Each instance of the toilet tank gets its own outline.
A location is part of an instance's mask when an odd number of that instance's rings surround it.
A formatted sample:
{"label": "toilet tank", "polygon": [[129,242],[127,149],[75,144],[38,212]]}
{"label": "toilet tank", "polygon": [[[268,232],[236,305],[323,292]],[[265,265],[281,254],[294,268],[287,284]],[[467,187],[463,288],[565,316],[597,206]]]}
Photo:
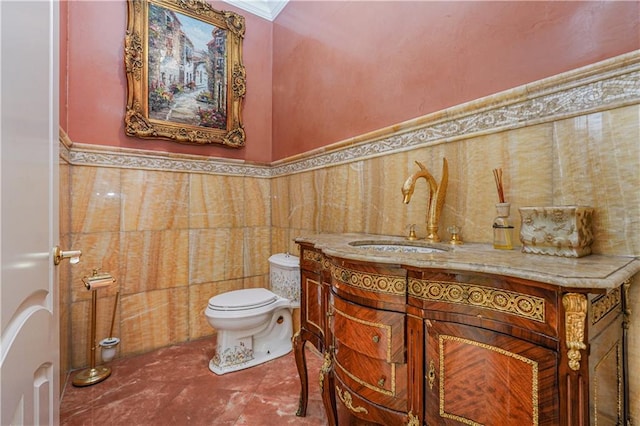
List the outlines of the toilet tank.
{"label": "toilet tank", "polygon": [[280,296],[290,300],[293,308],[300,308],[300,282],[299,257],[285,253],[278,253],[269,257],[270,269],[270,281],[271,291]]}

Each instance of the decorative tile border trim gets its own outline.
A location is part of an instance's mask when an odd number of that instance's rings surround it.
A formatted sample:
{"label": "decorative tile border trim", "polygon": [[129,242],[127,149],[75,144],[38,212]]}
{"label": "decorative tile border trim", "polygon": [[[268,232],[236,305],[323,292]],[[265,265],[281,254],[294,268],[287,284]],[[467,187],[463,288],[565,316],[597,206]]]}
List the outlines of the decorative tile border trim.
{"label": "decorative tile border trim", "polygon": [[100,147],[93,146],[89,149],[78,148],[74,145],[68,154],[69,162],[74,165],[79,165],[151,170],[230,175],[259,177],[266,178],[271,177],[271,167],[247,164],[241,161],[217,159],[204,157],[193,158],[179,155],[162,155],[162,153],[132,153],[124,150],[114,151],[95,149]]}
{"label": "decorative tile border trim", "polygon": [[130,150],[92,145],[61,144],[60,156],[71,164],[80,165],[200,173],[220,174],[267,178],[292,174],[381,156],[487,134],[539,124],[634,104],[640,103],[640,50],[630,53],[447,109],[283,160],[279,160],[269,165],[258,165],[236,160],[214,159],[206,157],[179,155],[152,151]]}

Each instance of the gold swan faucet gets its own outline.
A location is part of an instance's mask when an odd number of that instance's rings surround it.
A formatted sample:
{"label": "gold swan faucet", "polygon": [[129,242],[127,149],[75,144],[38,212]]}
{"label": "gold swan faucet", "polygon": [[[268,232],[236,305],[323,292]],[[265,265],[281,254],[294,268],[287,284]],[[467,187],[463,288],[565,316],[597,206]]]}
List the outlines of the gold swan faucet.
{"label": "gold swan faucet", "polygon": [[426,240],[432,242],[437,242],[441,241],[438,235],[438,225],[441,212],[444,203],[448,181],[448,164],[446,158],[443,158],[443,165],[441,181],[439,185],[423,164],[418,161],[414,162],[419,166],[420,170],[416,172],[407,179],[402,186],[403,200],[405,204],[409,203],[415,188],[416,180],[422,177],[428,182],[429,188],[429,198],[427,206],[427,215],[426,219],[427,227],[427,233]]}

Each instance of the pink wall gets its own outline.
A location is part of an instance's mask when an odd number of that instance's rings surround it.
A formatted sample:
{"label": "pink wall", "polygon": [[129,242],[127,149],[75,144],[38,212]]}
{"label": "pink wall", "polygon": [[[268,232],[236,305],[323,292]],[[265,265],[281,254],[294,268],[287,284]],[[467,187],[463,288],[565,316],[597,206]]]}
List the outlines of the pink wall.
{"label": "pink wall", "polygon": [[124,133],[124,120],[127,84],[124,66],[124,40],[127,22],[127,4],[125,0],[109,1],[70,1],[60,9],[68,9],[67,82],[67,93],[61,97],[61,103],[67,101],[68,109],[61,112],[61,123],[73,142],[93,144],[240,159],[263,163],[271,161],[272,143],[271,135],[272,117],[271,99],[272,89],[272,23],[224,3],[216,1],[210,3],[218,10],[232,10],[246,17],[246,33],[243,46],[243,58],[247,76],[247,94],[244,106],[243,117],[247,138],[245,147],[238,149],[228,148],[217,144],[202,146],[185,145],[163,140],[146,140],[128,137]]}
{"label": "pink wall", "polygon": [[273,88],[273,160],[277,160],[501,91],[640,48],[640,2],[492,2],[292,1],[284,9],[274,23]]}

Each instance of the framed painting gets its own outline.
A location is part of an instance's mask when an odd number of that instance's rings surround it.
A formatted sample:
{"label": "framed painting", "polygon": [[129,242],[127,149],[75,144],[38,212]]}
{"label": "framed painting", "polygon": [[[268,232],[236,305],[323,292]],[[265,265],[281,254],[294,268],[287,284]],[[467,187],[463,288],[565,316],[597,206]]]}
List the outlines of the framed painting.
{"label": "framed painting", "polygon": [[215,10],[205,0],[128,0],[128,22],[125,40],[125,64],[128,88],[125,121],[125,131],[128,136],[152,139],[166,139],[181,143],[194,144],[208,144],[219,143],[229,147],[239,148],[245,145],[245,134],[242,122],[242,108],[246,90],[246,76],[242,58],[242,43],[245,31],[245,18],[233,12]]}

